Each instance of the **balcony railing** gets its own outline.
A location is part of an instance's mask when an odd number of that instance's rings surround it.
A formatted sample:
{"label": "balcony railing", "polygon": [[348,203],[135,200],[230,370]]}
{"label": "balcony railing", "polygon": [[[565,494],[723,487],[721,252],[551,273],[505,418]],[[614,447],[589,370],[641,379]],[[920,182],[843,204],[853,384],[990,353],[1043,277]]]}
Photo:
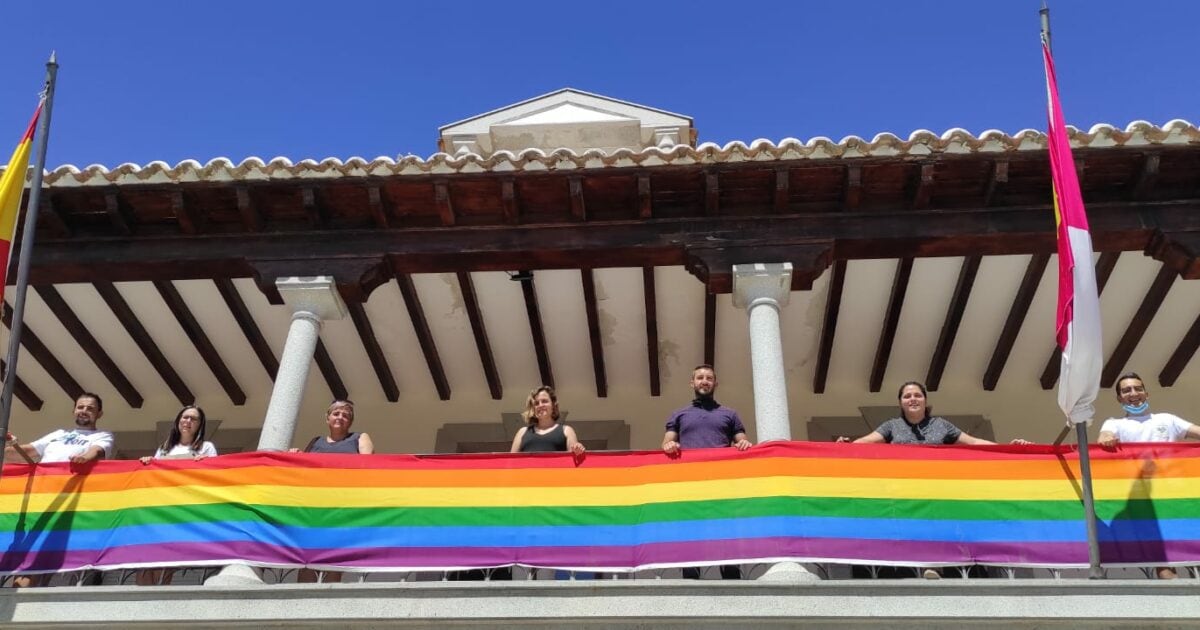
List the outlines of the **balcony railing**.
{"label": "balcony railing", "polygon": [[[740,452],[732,449],[692,450],[672,459],[659,452],[592,452],[581,458],[563,455],[335,456],[248,453],[198,461],[100,462],[90,467],[8,465],[0,482],[0,572],[6,575],[111,570],[109,581],[119,580],[133,570],[158,567],[218,567],[237,562],[265,568],[268,581],[288,581],[296,568],[349,572],[369,579],[428,580],[483,576],[513,565],[515,580],[600,573],[605,579],[677,577],[681,568],[741,564],[746,578],[781,560],[811,563],[827,578],[849,577],[843,565],[942,568],[946,577],[969,575],[957,567],[991,565],[991,576],[1014,577],[1022,573],[1044,577],[1088,566],[1087,544],[1076,451],[1066,446],[921,447],[779,442]],[[1102,562],[1107,569],[1200,565],[1200,447],[1193,445],[1126,445],[1115,453],[1094,449],[1092,463]]]}

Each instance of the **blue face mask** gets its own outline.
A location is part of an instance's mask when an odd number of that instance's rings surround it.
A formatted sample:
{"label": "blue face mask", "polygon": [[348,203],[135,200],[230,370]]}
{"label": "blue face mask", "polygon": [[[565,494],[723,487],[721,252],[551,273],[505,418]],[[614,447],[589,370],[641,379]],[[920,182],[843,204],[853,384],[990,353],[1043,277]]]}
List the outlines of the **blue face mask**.
{"label": "blue face mask", "polygon": [[1140,415],[1144,414],[1148,411],[1149,407],[1148,401],[1144,401],[1138,405],[1123,405],[1123,409],[1130,415]]}

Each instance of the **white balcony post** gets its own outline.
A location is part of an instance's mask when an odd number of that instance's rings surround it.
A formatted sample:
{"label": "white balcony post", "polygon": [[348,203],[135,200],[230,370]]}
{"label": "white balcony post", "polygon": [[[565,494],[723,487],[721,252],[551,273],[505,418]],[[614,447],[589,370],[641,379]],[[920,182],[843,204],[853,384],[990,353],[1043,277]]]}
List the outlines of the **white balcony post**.
{"label": "white balcony post", "polygon": [[792,263],[758,263],[733,266],[733,302],[736,307],[746,308],[749,319],[750,347],[757,436],[759,442],[791,439],[779,315],[780,309],[788,304],[791,287]]}
{"label": "white balcony post", "polygon": [[293,312],[292,320],[281,358],[270,401],[266,413],[258,446],[259,450],[283,451],[290,447],[294,434],[305,385],[323,321],[342,319],[347,311],[331,276],[293,277],[276,279],[276,285],[285,303]]}
{"label": "white balcony post", "polygon": [[[281,278],[276,280],[276,287],[293,314],[271,397],[265,416],[257,450],[270,451],[284,451],[290,447],[294,435],[305,386],[323,321],[345,318],[347,310],[330,276]],[[237,587],[259,585],[263,583],[257,571],[246,564],[232,563],[204,582],[206,586],[230,586]]]}
{"label": "white balcony post", "polygon": [[[733,302],[736,307],[745,308],[748,314],[755,417],[758,441],[791,440],[791,435],[780,324],[780,309],[788,304],[791,290],[792,265],[788,263],[757,263],[733,265]],[[771,566],[759,579],[767,581],[796,583],[818,581],[818,577],[798,563],[782,562]]]}

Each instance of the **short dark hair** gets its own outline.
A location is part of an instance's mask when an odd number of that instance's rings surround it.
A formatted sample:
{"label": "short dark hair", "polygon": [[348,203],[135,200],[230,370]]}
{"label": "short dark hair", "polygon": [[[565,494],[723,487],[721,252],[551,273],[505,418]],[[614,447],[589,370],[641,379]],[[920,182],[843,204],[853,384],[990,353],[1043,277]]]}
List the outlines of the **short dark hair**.
{"label": "short dark hair", "polygon": [[79,400],[85,398],[91,398],[95,400],[98,411],[103,411],[103,402],[101,397],[97,394],[90,392],[85,391],[81,393],[74,399],[77,404]]}
{"label": "short dark hair", "polygon": [[715,376],[715,371],[714,367],[710,364],[706,363],[701,363],[692,369],[693,375],[697,371],[702,369],[706,369],[713,372]]}
{"label": "short dark hair", "polygon": [[1133,371],[1129,371],[1122,374],[1117,378],[1113,385],[1114,391],[1119,398],[1120,394],[1120,385],[1124,380],[1135,379],[1139,380],[1145,388],[1145,382],[1140,375]]}

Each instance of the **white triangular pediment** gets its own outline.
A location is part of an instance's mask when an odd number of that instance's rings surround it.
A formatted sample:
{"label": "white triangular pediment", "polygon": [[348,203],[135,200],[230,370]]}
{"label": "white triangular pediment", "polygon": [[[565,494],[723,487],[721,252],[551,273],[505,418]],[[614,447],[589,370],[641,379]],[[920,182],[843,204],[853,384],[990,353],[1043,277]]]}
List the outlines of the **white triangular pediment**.
{"label": "white triangular pediment", "polygon": [[563,148],[578,150],[596,149],[612,151],[624,148],[638,150],[653,146],[660,147],[691,143],[692,120],[688,117],[662,110],[568,88],[559,90],[440,127],[441,149],[455,155],[472,154],[487,155],[500,150],[519,152],[529,148],[548,150]]}
{"label": "white triangular pediment", "polygon": [[560,104],[526,115],[515,117],[514,119],[498,123],[492,126],[507,125],[540,125],[630,121],[635,119],[630,117],[579,105],[569,102]]}

